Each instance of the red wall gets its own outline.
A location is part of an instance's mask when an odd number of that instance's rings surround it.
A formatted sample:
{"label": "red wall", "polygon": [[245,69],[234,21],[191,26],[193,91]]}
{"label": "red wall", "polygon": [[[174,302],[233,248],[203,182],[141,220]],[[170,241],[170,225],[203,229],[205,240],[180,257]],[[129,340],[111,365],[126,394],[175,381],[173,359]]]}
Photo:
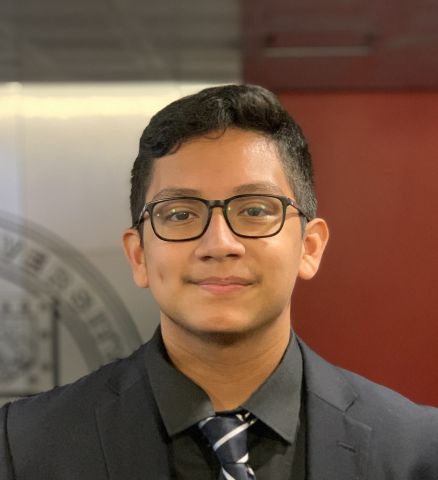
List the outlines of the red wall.
{"label": "red wall", "polygon": [[311,282],[299,282],[293,297],[292,317],[296,330],[312,347],[329,360],[397,390],[418,402],[438,405],[438,92],[409,92],[381,93],[280,93],[281,100],[306,133],[314,159],[320,215],[328,221],[332,234],[320,271]]}

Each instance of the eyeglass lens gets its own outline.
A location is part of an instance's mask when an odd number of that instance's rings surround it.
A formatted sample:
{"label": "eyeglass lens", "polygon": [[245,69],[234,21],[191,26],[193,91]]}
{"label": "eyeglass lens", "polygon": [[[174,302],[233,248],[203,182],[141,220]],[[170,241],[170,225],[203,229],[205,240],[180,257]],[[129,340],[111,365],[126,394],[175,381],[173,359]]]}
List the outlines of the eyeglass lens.
{"label": "eyeglass lens", "polygon": [[[281,225],[283,217],[283,204],[278,198],[263,196],[247,196],[233,199],[228,203],[225,214],[233,231],[239,235],[259,237],[271,235],[277,232]],[[208,206],[201,200],[180,198],[163,201],[156,204],[153,210],[152,221],[156,233],[163,238],[171,240],[180,240],[199,236],[203,231],[209,218]]]}

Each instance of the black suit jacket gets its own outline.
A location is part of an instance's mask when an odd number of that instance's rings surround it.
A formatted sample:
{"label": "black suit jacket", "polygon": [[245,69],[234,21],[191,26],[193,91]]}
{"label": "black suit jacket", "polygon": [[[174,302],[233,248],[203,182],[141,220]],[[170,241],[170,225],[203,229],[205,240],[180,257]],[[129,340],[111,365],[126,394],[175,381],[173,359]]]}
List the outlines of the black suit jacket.
{"label": "black suit jacket", "polygon": [[[72,384],[5,406],[0,412],[0,480],[163,480],[173,478],[168,448],[169,441],[158,413],[145,368],[148,357],[148,343],[129,357],[110,364]],[[396,393],[352,373],[335,367],[323,360],[301,342],[304,362],[304,388],[307,431],[307,480],[438,480],[438,409],[418,406]]]}

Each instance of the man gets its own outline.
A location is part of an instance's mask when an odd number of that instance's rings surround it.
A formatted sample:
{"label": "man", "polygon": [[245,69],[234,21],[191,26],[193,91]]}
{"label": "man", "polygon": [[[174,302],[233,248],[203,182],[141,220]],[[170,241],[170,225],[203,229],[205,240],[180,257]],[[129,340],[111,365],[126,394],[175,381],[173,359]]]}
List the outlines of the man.
{"label": "man", "polygon": [[302,132],[271,93],[260,87],[233,85],[208,89],[170,104],[153,118],[141,137],[139,154],[132,170],[131,206],[133,226],[124,233],[124,247],[138,287],[150,288],[160,307],[160,327],[153,338],[130,357],[113,363],[72,384],[7,406],[1,411],[0,478],[21,480],[186,479],[331,480],[364,479],[430,480],[438,478],[438,413],[434,408],[420,407],[385,388],[324,362],[293,334],[290,327],[291,294],[297,278],[310,279],[317,272],[328,237],[327,223],[317,217],[310,156]]}

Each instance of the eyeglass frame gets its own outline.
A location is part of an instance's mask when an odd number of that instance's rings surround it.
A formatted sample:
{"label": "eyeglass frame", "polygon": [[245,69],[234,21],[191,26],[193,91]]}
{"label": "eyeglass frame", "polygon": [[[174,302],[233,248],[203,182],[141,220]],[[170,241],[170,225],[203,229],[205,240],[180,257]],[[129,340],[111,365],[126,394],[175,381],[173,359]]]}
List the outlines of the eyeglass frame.
{"label": "eyeglass frame", "polygon": [[[195,240],[203,236],[207,230],[211,221],[213,208],[221,208],[225,220],[232,233],[241,238],[250,238],[254,239],[271,237],[277,235],[282,229],[284,225],[286,217],[286,210],[288,206],[294,207],[298,212],[298,216],[303,217],[308,221],[311,221],[294,199],[285,196],[269,194],[255,194],[241,194],[233,196],[223,200],[207,200],[199,197],[191,196],[187,196],[169,197],[160,199],[145,203],[142,209],[137,221],[132,227],[137,229],[141,234],[139,226],[146,220],[145,217],[146,212],[149,214],[150,222],[155,235],[160,239],[164,241],[175,242],[179,242]],[[229,203],[238,198],[244,198],[247,197],[266,197],[275,198],[281,201],[282,207],[282,220],[278,229],[273,233],[266,235],[256,236],[239,234],[233,228],[229,220],[226,210]],[[153,209],[157,204],[172,200],[181,200],[196,200],[202,202],[208,208],[208,214],[206,223],[201,233],[192,237],[181,239],[169,239],[161,236],[156,231],[153,219]]]}

